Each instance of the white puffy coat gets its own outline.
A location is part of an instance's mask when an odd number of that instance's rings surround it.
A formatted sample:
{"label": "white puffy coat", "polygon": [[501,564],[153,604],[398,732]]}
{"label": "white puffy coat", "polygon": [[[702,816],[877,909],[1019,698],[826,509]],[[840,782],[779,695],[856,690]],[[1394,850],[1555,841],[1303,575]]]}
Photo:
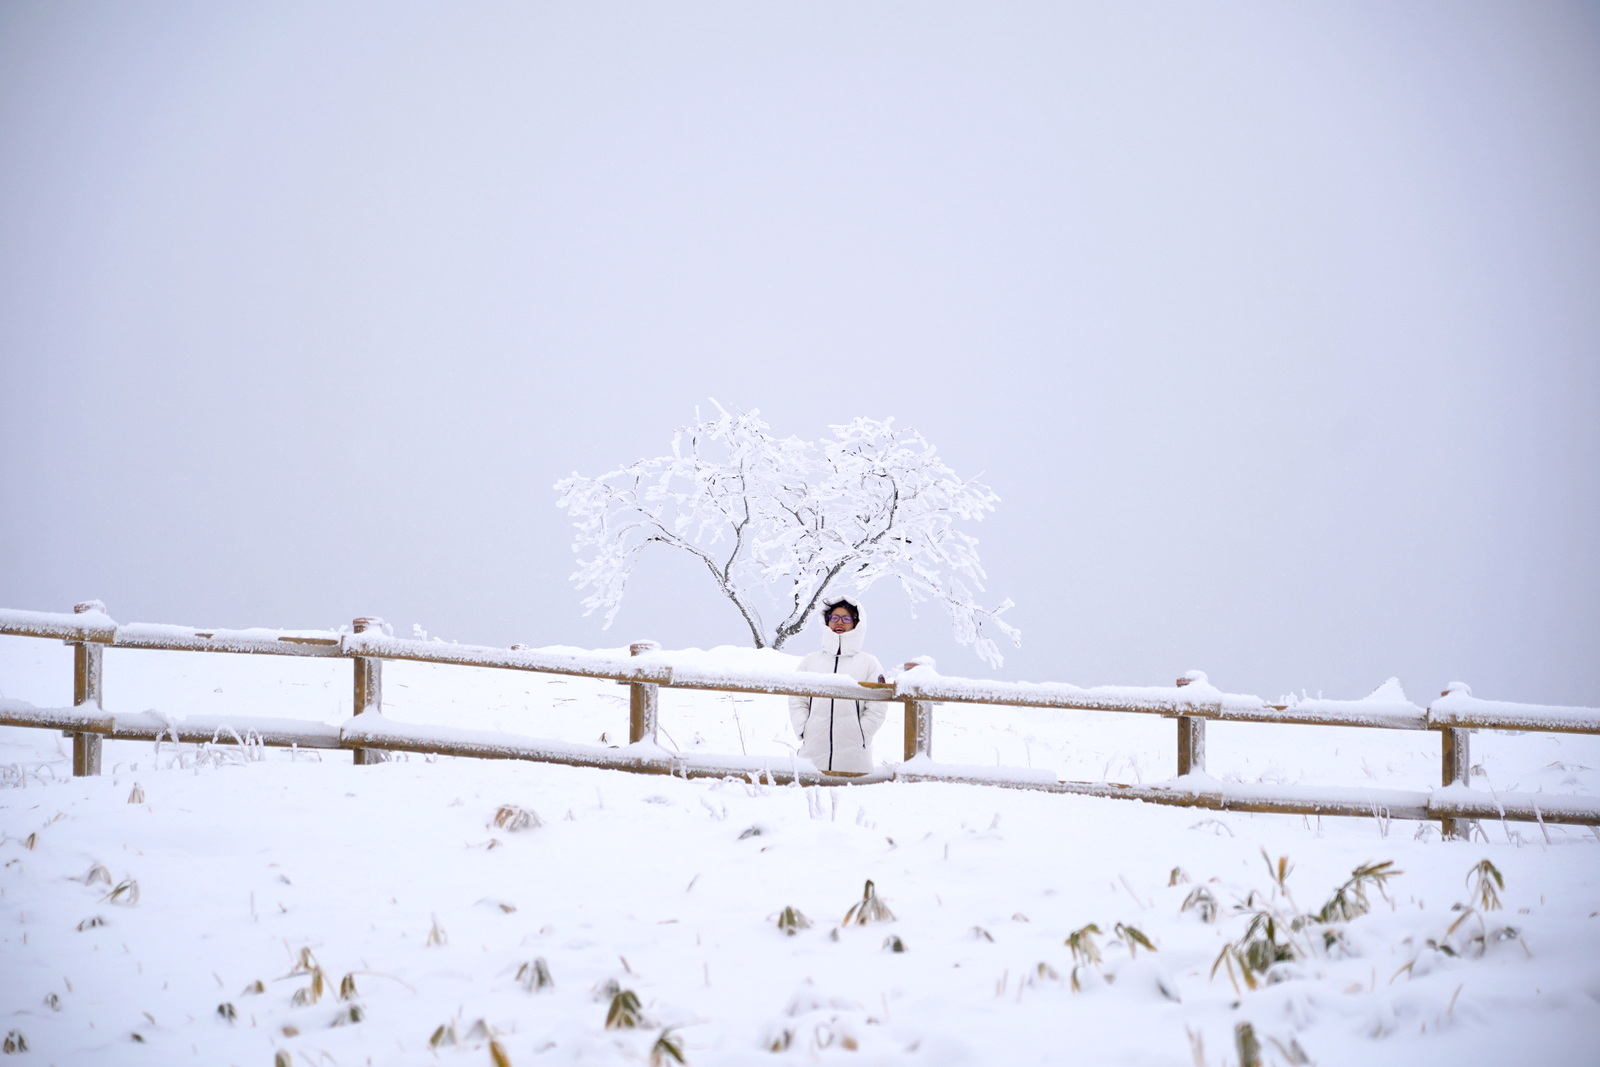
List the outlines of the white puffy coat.
{"label": "white puffy coat", "polygon": [[[872,771],[871,740],[886,719],[887,704],[880,701],[861,701],[820,697],[790,697],[790,712],[794,728],[801,741],[800,754],[824,771],[863,773]],[[858,621],[854,629],[839,635],[834,633],[819,619],[824,631],[821,649],[804,657],[796,669],[803,672],[845,675],[857,681],[879,681],[883,667],[873,655],[863,651],[863,623]],[[856,598],[847,598],[858,605]]]}

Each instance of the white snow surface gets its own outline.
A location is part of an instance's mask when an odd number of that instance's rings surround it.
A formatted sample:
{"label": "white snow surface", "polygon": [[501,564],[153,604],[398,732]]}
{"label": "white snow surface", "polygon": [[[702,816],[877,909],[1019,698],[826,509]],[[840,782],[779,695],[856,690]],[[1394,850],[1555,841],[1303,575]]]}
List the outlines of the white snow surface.
{"label": "white snow surface", "polygon": [[[511,1064],[642,1064],[667,1026],[691,1063],[1231,1065],[1235,1024],[1250,1021],[1273,1064],[1300,1048],[1317,1065],[1591,1062],[1600,1034],[1600,841],[1583,827],[1484,822],[1472,841],[1441,841],[1433,823],[1221,813],[938,781],[804,789],[496,760],[406,758],[357,768],[346,753],[107,741],[103,777],[70,778],[70,742],[52,730],[0,728],[0,1030],[24,1040],[37,1064],[267,1064],[281,1050],[296,1064],[489,1063],[491,1037]],[[1054,778],[1165,782],[1174,771],[1174,725],[1156,716],[949,704],[936,709],[932,776],[1001,768],[1018,783]],[[111,649],[105,651],[106,710],[118,715],[247,716],[349,725],[352,665],[328,659]],[[507,670],[388,662],[383,681],[385,731],[426,723],[592,746],[626,743],[627,689],[615,683]],[[1207,773],[1222,783],[1424,791],[1438,786],[1438,736],[1432,732],[1211,722]],[[1275,966],[1270,985],[1238,992],[1212,962],[1247,922],[1233,907],[1253,891],[1283,912],[1315,912],[1356,866],[1374,860],[1400,868],[1369,913],[1342,924],[1343,946]],[[662,690],[662,749],[699,758],[791,758],[784,697]],[[1600,797],[1600,739],[1585,735],[1476,732],[1471,736],[1472,789]],[[71,650],[52,640],[0,637],[0,698],[57,708],[71,704]],[[746,648],[660,653],[666,661],[729,677],[792,669],[797,657]],[[648,1027],[605,1030],[608,982],[638,993]],[[1487,859],[1503,874],[1502,910],[1475,910],[1471,869]],[[1075,993],[1067,934],[1095,922],[1104,961],[1081,968]],[[843,927],[870,878],[896,921]],[[537,812],[542,825],[515,832],[493,825],[502,804]],[[1200,885],[1221,905],[1214,925],[1181,904]],[[899,758],[899,707],[875,744],[880,761]],[[543,958],[556,985],[529,993],[517,971]],[[323,996],[308,1003],[312,975],[292,971],[306,948],[327,979]],[[786,938],[774,921],[787,905],[809,916],[812,926]],[[1132,955],[1113,929],[1136,926],[1158,949]],[[1274,889],[1263,855],[1291,860],[1286,895]],[[453,1024],[457,1043],[430,1049],[430,1036]],[[1403,704],[1397,685],[1373,702]]]}

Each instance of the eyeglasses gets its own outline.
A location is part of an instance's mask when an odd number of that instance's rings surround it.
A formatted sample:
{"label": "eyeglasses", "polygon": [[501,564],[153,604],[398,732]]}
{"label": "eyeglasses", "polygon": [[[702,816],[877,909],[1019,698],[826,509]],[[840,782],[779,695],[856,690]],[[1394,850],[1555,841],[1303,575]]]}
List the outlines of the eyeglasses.
{"label": "eyeglasses", "polygon": [[831,623],[836,621],[853,623],[857,621],[855,617],[847,614],[830,614],[826,616],[827,621]]}

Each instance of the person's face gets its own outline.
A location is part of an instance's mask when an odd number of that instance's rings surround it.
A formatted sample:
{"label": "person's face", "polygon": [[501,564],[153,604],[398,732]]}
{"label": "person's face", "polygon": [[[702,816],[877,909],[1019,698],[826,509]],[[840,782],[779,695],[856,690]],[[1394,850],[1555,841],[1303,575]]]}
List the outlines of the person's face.
{"label": "person's face", "polygon": [[827,624],[833,633],[842,633],[853,629],[856,623],[855,618],[848,608],[840,607],[831,610],[827,617]]}

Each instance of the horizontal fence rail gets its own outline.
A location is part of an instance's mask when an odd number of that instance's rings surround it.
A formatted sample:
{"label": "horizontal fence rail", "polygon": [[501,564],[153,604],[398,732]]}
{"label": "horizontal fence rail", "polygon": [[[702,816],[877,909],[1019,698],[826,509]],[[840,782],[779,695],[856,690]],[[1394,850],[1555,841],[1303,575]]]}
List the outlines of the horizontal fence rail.
{"label": "horizontal fence rail", "polygon": [[[1223,693],[1194,673],[1170,687],[1098,687],[949,678],[924,667],[909,670],[887,686],[869,687],[833,675],[701,668],[671,663],[651,641],[634,644],[628,657],[451,644],[387,636],[379,619],[357,618],[352,632],[206,629],[157,624],[118,624],[93,600],[67,614],[0,609],[0,634],[59,639],[74,647],[74,707],[52,709],[0,698],[0,725],[58,729],[74,737],[74,775],[99,774],[101,739],[240,744],[351,751],[357,763],[379,762],[386,752],[413,752],[479,758],[505,758],[690,777],[748,777],[777,784],[848,785],[889,781],[970,783],[1218,810],[1438,820],[1447,836],[1462,837],[1478,819],[1600,825],[1600,798],[1538,794],[1487,793],[1469,789],[1469,730],[1494,730],[1600,734],[1600,710],[1477,700],[1464,686],[1453,687],[1425,708],[1383,692],[1355,701],[1315,699],[1275,706],[1253,696]],[[658,693],[661,688],[900,702],[905,708],[904,763],[860,776],[826,775],[806,761],[675,753],[657,745]],[[106,647],[351,659],[354,665],[353,716],[340,726],[278,718],[107,713],[101,696],[102,652]],[[932,759],[935,704],[984,704],[1153,715],[1177,720],[1177,778],[1160,784],[1061,781],[1047,771],[941,765]],[[387,660],[527,671],[614,681],[629,685],[629,746],[599,747],[486,731],[396,723],[381,715],[381,664]],[[1441,788],[1432,792],[1244,785],[1217,781],[1205,775],[1205,725],[1212,721],[1437,731],[1441,738]]]}

